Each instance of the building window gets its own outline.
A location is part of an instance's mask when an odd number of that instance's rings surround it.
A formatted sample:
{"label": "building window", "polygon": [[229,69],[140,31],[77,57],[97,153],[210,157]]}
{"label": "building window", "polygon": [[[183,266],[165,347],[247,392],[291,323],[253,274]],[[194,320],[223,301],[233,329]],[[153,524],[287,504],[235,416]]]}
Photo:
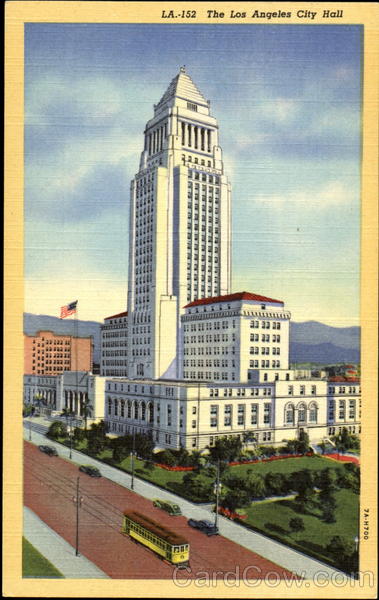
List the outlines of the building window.
{"label": "building window", "polygon": [[317,405],[313,403],[309,406],[309,422],[313,423],[317,423]]}
{"label": "building window", "polygon": [[293,424],[294,422],[294,406],[291,404],[286,407],[285,416],[285,422],[288,424]]}
{"label": "building window", "polygon": [[298,413],[298,422],[300,423],[304,423],[306,420],[306,408],[303,404],[299,406]]}
{"label": "building window", "polygon": [[264,422],[265,424],[269,424],[271,419],[271,404],[267,403],[265,403],[264,406]]}

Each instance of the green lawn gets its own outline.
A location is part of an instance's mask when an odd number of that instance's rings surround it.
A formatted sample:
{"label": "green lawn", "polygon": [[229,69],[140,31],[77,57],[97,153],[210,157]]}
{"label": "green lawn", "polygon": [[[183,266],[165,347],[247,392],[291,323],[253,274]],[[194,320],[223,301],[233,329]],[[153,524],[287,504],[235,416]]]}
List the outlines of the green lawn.
{"label": "green lawn", "polygon": [[[306,468],[312,470],[321,470],[327,467],[337,469],[342,467],[342,464],[323,457],[313,456],[315,457],[302,457],[252,464],[237,465],[229,468],[230,472],[237,475],[244,475],[251,469],[255,473],[265,476],[268,472],[286,474]],[[190,498],[191,491],[182,487],[182,481],[186,472],[176,471],[171,471],[158,467],[151,469],[144,468],[144,462],[135,458],[135,475],[185,497]],[[112,451],[109,449],[105,449],[96,458],[131,473],[131,458],[127,457],[119,464],[113,462],[112,457]],[[75,444],[75,449],[79,450],[86,453],[86,441]],[[202,473],[201,476],[204,481],[214,482]],[[58,440],[67,445],[67,440]]]}
{"label": "green lawn", "polygon": [[[359,531],[359,496],[346,488],[335,493],[337,505],[335,523],[325,523],[319,518],[321,513],[318,508],[311,509],[305,514],[298,512],[295,500],[285,500],[268,503],[262,503],[252,504],[246,511],[249,517],[245,522],[250,524],[253,528],[294,547],[303,552],[317,555],[322,560],[330,559],[324,549],[332,537],[338,535],[352,542]],[[302,517],[306,530],[296,533],[291,532],[289,522],[292,517]]]}
{"label": "green lawn", "polygon": [[233,473],[240,475],[242,475],[250,469],[255,473],[265,476],[268,472],[277,473],[282,473],[287,474],[304,469],[317,470],[321,470],[327,467],[339,469],[343,464],[326,458],[317,456],[310,457],[306,457],[301,457],[278,460],[253,464],[238,465],[231,467]]}
{"label": "green lawn", "polygon": [[22,571],[23,577],[59,578],[64,577],[52,564],[29,543],[24,537],[22,543]]}

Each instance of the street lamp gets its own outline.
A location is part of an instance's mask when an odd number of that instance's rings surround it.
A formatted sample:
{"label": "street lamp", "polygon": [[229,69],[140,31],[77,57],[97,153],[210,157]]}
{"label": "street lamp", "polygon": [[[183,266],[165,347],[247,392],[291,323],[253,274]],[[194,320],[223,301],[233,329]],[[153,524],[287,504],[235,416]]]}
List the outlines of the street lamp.
{"label": "street lamp", "polygon": [[217,470],[216,481],[214,485],[214,492],[216,496],[216,501],[215,520],[214,524],[217,528],[218,520],[219,500],[219,496],[221,491],[222,485],[220,482],[220,459],[218,459],[217,466]]}
{"label": "street lamp", "polygon": [[70,450],[69,455],[70,461],[72,458],[72,414],[70,414],[70,427],[69,432],[70,446]]}
{"label": "street lamp", "polygon": [[132,437],[132,444],[131,463],[131,489],[134,490],[134,464],[135,444],[135,429],[133,426]]}
{"label": "street lamp", "polygon": [[80,480],[79,476],[77,477],[76,496],[73,496],[72,500],[76,506],[76,547],[75,552],[76,556],[80,556],[79,549],[79,510],[81,506],[83,501],[83,497],[79,495],[79,480]]}

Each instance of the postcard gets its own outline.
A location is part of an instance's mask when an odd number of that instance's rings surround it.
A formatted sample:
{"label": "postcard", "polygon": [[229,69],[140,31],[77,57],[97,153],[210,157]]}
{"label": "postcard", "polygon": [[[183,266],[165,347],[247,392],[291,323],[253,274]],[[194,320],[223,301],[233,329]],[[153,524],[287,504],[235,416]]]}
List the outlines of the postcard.
{"label": "postcard", "polygon": [[377,404],[378,8],[375,3],[155,2],[11,2],[6,3],[6,108],[4,478],[4,596],[29,597],[374,598],[377,592],[376,519]]}

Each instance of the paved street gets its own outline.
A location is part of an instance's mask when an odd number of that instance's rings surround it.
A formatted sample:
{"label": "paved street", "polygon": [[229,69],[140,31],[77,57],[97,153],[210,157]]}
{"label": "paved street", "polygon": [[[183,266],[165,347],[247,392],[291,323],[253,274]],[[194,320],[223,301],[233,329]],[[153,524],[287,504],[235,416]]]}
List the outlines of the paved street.
{"label": "paved street", "polygon": [[[311,578],[321,571],[329,576],[336,574],[336,570],[321,562],[311,558],[263,535],[246,529],[243,525],[231,521],[221,516],[219,522],[220,533],[226,538],[253,552],[257,552],[261,556],[290,571],[300,574],[305,578]],[[145,498],[150,499],[157,497],[174,501],[180,505],[183,514],[188,518],[206,519],[210,517],[209,509],[203,506],[198,506],[167,491],[163,490],[148,482],[135,478],[135,491]],[[126,488],[130,488],[130,475],[73,450],[71,459],[78,464],[84,463],[96,465],[105,477]],[[49,441],[49,445],[55,445],[61,457],[69,458],[69,449],[59,444]],[[34,430],[33,423],[32,442],[36,444],[46,443],[46,438]],[[28,422],[24,429],[24,438],[29,439]],[[42,420],[38,419],[37,427],[41,432]]]}
{"label": "paved street", "polygon": [[[153,507],[152,502],[104,477],[95,479],[79,472],[77,465],[59,457],[52,457],[40,452],[36,446],[24,441],[24,503],[72,547],[76,545],[76,534],[79,530],[79,552],[110,577],[118,579],[172,579],[174,572],[174,566],[159,559],[156,554],[121,533],[123,512],[126,508],[139,511],[185,538],[190,545],[190,572],[184,572],[185,579],[196,577],[205,572],[218,579],[230,572],[246,573],[250,579],[292,579],[293,575],[287,570],[234,542],[221,536],[210,537],[188,526],[186,517],[174,517],[158,508]],[[79,529],[76,528],[76,486],[78,475],[80,487]]]}

